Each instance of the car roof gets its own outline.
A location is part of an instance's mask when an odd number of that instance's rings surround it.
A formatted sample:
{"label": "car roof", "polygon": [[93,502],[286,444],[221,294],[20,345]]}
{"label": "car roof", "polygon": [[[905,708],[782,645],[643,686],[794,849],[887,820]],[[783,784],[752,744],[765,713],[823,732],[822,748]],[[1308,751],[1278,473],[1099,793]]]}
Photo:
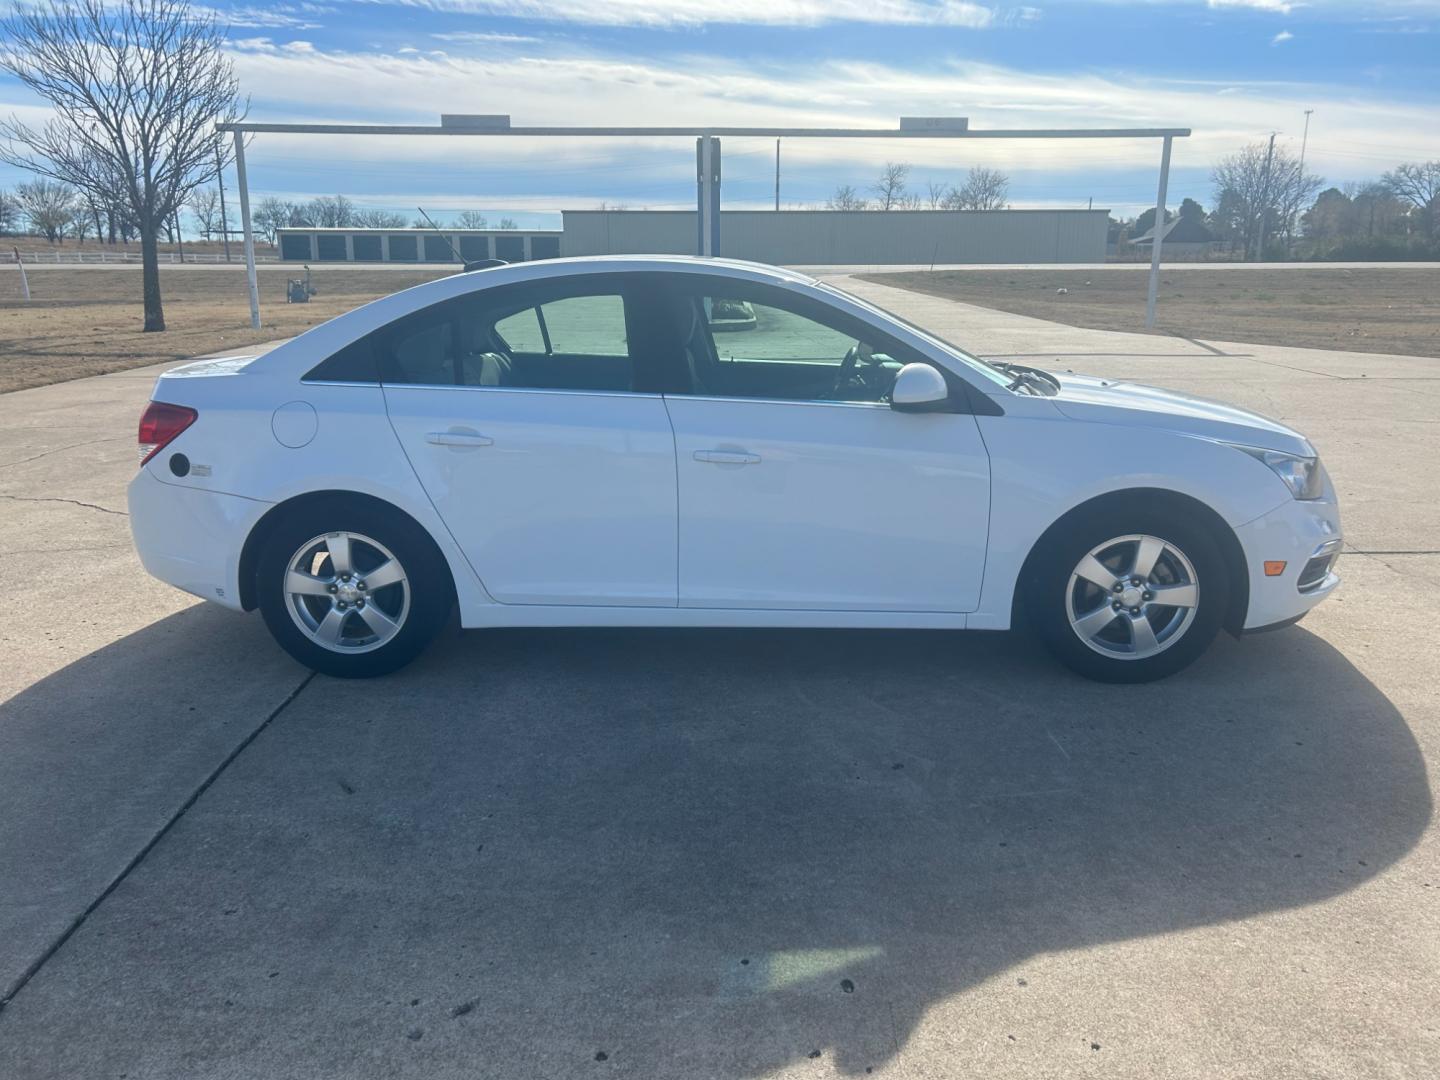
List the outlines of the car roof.
{"label": "car roof", "polygon": [[794,270],[757,262],[716,257],[666,254],[626,254],[622,255],[575,256],[496,266],[468,272],[466,276],[485,275],[487,285],[594,273],[631,271],[701,273],[772,282],[814,284],[816,279]]}

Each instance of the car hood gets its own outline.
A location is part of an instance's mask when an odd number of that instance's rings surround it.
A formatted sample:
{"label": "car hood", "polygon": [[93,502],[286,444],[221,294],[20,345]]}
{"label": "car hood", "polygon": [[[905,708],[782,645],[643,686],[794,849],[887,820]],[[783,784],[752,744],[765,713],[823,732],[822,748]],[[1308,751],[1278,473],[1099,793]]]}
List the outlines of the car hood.
{"label": "car hood", "polygon": [[1051,401],[1061,413],[1075,420],[1122,425],[1152,427],[1294,454],[1314,455],[1314,449],[1303,435],[1284,425],[1259,414],[1230,405],[1142,384],[1069,374],[1056,374],[1061,390]]}

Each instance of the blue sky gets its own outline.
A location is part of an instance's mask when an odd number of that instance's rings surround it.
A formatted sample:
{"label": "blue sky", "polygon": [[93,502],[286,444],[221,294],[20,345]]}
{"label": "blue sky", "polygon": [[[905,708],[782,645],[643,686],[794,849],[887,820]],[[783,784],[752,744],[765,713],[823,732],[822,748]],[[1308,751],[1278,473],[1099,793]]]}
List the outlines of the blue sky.
{"label": "blue sky", "polygon": [[[344,0],[225,4],[211,6],[229,26],[230,49],[255,120],[434,123],[440,112],[502,112],[519,124],[893,126],[899,115],[968,115],[973,127],[1189,126],[1196,134],[1176,144],[1170,203],[1189,196],[1210,205],[1209,168],[1216,157],[1275,131],[1298,150],[1306,109],[1313,109],[1306,163],[1333,184],[1373,177],[1401,161],[1440,158],[1440,0],[1038,0],[1026,5],[958,0]],[[260,136],[248,154],[253,193],[300,198],[340,191],[362,205],[446,215],[471,207],[536,225],[554,223],[557,209],[612,204],[673,209],[694,205],[693,140],[647,142]],[[913,187],[958,182],[973,163],[1007,171],[1015,206],[1098,206],[1130,216],[1154,198],[1158,143],[958,142],[786,142],[782,158],[782,205],[816,205],[843,182],[866,188],[887,160],[911,162]],[[725,205],[768,206],[773,198],[774,141],[731,138],[725,142]],[[14,83],[0,79],[0,111],[38,119],[44,111]],[[20,178],[0,169],[0,186]]]}

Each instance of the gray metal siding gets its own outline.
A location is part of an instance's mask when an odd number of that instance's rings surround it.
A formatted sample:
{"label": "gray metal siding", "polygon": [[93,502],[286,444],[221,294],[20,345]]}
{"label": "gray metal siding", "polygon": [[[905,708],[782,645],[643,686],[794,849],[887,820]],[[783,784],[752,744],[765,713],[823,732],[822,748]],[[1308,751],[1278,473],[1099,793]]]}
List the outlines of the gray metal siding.
{"label": "gray metal siding", "polygon": [[[999,211],[722,211],[720,251],[724,256],[776,264],[1039,263],[1104,261],[1108,210],[1003,210]],[[564,255],[635,254],[692,254],[697,246],[696,214],[686,211],[565,211],[561,247]]]}

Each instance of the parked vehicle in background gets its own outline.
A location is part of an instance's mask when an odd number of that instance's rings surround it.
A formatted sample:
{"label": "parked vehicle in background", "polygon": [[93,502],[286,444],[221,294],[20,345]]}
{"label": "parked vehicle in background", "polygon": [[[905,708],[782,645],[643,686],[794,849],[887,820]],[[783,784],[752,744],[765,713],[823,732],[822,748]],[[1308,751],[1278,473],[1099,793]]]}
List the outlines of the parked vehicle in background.
{"label": "parked vehicle in background", "polygon": [[[1335,493],[1312,445],[1295,431],[1250,412],[1153,388],[984,361],[866,302],[795,272],[719,259],[625,256],[504,266],[443,278],[376,301],[323,324],[264,355],[198,362],[161,375],[140,427],[141,467],[128,492],[136,547],[151,574],[208,600],[262,614],[279,643],[301,662],[331,675],[362,676],[392,671],[419,654],[457,604],[462,626],[719,626],[1007,629],[1022,613],[1062,662],[1093,679],[1142,682],[1178,671],[1200,655],[1222,627],[1237,634],[1297,620],[1334,589],[1341,532]],[[747,311],[753,327],[717,336],[711,319]]]}

